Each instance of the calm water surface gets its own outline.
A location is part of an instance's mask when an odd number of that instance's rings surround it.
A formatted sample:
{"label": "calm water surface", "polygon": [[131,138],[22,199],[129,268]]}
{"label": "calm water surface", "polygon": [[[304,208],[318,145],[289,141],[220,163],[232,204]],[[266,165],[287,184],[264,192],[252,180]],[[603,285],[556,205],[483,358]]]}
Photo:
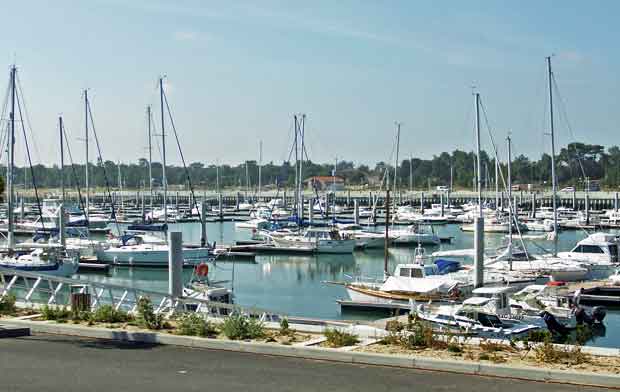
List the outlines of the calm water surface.
{"label": "calm water surface", "polygon": [[[327,255],[299,256],[272,255],[256,256],[256,264],[240,261],[218,261],[211,269],[212,279],[231,281],[227,284],[234,289],[237,304],[251,306],[292,315],[332,319],[363,319],[385,317],[382,313],[354,312],[341,312],[336,300],[347,297],[345,289],[338,285],[326,284],[325,281],[342,281],[351,276],[383,277],[383,249],[357,251],[351,255]],[[168,275],[166,269],[114,268],[107,274],[80,274],[81,278],[155,290],[167,291]],[[247,230],[236,229],[233,222],[207,224],[208,241],[228,244],[238,240],[249,239],[251,233]],[[438,234],[455,237],[452,243],[426,249],[430,251],[473,247],[473,233],[461,233],[457,225],[436,226]],[[608,311],[605,335],[595,338],[591,345],[610,347],[620,347],[620,337],[615,331],[620,330],[620,311]],[[200,224],[188,223],[170,225],[170,231],[182,231],[184,241],[199,243]],[[396,264],[410,262],[415,248],[391,248],[389,252],[389,270],[393,271]],[[567,250],[587,234],[579,231],[561,232],[559,239],[559,250]],[[503,241],[503,235],[487,234],[485,238],[487,248],[500,246]],[[550,250],[551,242],[538,242]],[[185,270],[186,279],[191,275],[191,270]]]}

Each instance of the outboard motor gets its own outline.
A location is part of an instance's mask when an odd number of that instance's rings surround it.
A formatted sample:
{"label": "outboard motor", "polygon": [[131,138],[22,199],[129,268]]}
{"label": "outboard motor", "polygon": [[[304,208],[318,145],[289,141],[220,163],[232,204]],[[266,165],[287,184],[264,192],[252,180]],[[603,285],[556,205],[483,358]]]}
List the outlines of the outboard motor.
{"label": "outboard motor", "polygon": [[586,324],[590,326],[594,323],[594,319],[586,312],[584,308],[580,307],[575,311],[575,313],[576,321],[577,325],[581,325]]}
{"label": "outboard motor", "polygon": [[540,314],[550,332],[564,336],[568,334],[568,330],[565,326],[558,322],[556,318],[550,313],[546,311],[540,312]]}
{"label": "outboard motor", "polygon": [[606,316],[606,308],[602,306],[596,306],[592,308],[591,317],[596,321],[600,323],[602,323]]}

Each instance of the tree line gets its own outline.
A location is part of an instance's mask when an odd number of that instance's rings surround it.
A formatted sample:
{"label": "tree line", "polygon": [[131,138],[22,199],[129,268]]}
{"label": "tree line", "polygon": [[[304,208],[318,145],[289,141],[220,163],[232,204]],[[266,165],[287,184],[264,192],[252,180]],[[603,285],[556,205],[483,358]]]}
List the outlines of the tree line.
{"label": "tree line", "polygon": [[[476,156],[474,152],[467,152],[456,149],[450,153],[444,152],[429,159],[414,158],[402,160],[396,169],[397,187],[401,189],[426,189],[437,186],[451,186],[455,189],[474,189]],[[571,143],[560,150],[556,157],[556,173],[560,186],[575,186],[578,190],[584,187],[586,178],[599,181],[602,187],[611,188],[620,186],[620,148],[616,146],[606,149],[602,146],[579,143]],[[166,175],[170,187],[185,187],[190,183],[197,189],[236,188],[256,192],[258,181],[258,165],[256,161],[248,161],[234,166],[224,164],[220,166],[198,162],[190,163],[187,170],[180,166],[166,165]],[[101,161],[90,164],[90,183],[92,187],[118,189],[120,183],[124,189],[149,189],[148,159],[141,158],[135,163],[115,163],[111,161]],[[394,165],[386,162],[377,162],[374,167],[363,164],[358,165],[351,161],[339,161],[335,170],[336,175],[345,179],[346,186],[355,187],[374,188],[385,187],[385,172],[389,173],[389,185],[393,188],[394,174]],[[549,186],[551,175],[551,156],[545,153],[536,161],[524,155],[515,156],[511,163],[512,183]],[[31,168],[16,167],[14,180],[17,188],[32,188],[33,184],[41,188],[56,188],[60,186],[61,171],[58,166],[35,165]],[[261,181],[264,189],[295,186],[295,162],[283,162],[279,164],[270,162],[261,166]],[[334,170],[334,164],[303,161],[303,179],[313,176],[331,176]],[[84,187],[85,165],[65,166],[64,177],[66,187]],[[481,174],[483,184],[490,186],[495,182],[495,158],[484,150],[481,154],[482,169]],[[154,161],[151,166],[153,187],[158,188],[162,182],[162,164]],[[505,177],[508,169],[506,163],[500,163],[500,169]],[[6,166],[2,172],[6,174]]]}

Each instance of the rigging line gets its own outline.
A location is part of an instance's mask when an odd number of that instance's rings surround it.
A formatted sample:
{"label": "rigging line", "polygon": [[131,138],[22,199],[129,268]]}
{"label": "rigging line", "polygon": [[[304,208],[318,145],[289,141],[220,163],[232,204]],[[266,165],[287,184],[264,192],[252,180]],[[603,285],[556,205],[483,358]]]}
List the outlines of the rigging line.
{"label": "rigging line", "polygon": [[[8,132],[9,124],[9,120],[8,122],[6,116],[8,109],[8,104],[10,88],[6,88],[5,97],[3,101],[2,110],[0,117],[0,124],[4,123],[6,127],[1,128],[2,135],[0,137],[0,146],[5,146],[7,143],[7,139],[9,131]],[[2,159],[3,155],[2,155],[5,150],[4,148],[0,148],[0,162]],[[7,84],[7,86],[10,86],[10,75]]]}
{"label": "rigging line", "polygon": [[[482,99],[479,99],[480,105],[482,109],[483,115],[487,129],[495,155],[496,163],[501,165],[501,161],[499,158],[498,150],[493,137],[492,130],[489,123],[488,118],[484,104],[482,103]],[[521,230],[519,226],[516,211],[514,211],[515,213],[511,214],[515,222],[515,226],[522,245],[526,257],[529,261],[529,255],[527,249],[523,240]],[[500,178],[502,182],[504,189],[507,189],[507,184],[506,180],[504,176],[503,170],[499,170]],[[513,210],[513,200],[508,200],[509,209]]]}
{"label": "rigging line", "polygon": [[45,225],[42,213],[41,203],[39,197],[37,185],[31,158],[30,151],[28,144],[26,132],[22,114],[22,104],[21,102],[23,98],[21,95],[21,89],[18,94],[15,94],[22,131],[25,145],[27,153],[28,161],[30,168],[33,186],[36,201],[39,212],[39,218],[40,216],[42,230],[45,231]]}
{"label": "rigging line", "polygon": [[87,109],[88,115],[90,119],[91,127],[96,143],[98,154],[99,161],[101,165],[103,171],[106,188],[107,193],[109,198],[112,211],[112,217],[114,220],[119,235],[121,234],[120,227],[116,215],[116,211],[113,198],[112,199],[110,188],[110,184],[108,179],[107,172],[105,166],[105,162],[103,161],[99,142],[90,105],[90,101],[87,100]]}
{"label": "rigging line", "polygon": [[[572,140],[576,142],[577,140],[573,132],[568,116],[563,98],[560,92],[559,87],[555,78],[554,74],[552,72],[552,81],[555,88],[556,95],[558,99],[560,108],[560,114],[561,114],[560,118],[562,118],[569,131]],[[575,145],[575,156],[577,160],[582,173],[584,180],[586,177],[585,169],[584,169],[582,161],[580,158]]]}
{"label": "rigging line", "polygon": [[[176,142],[186,175],[192,198],[194,206],[192,206],[196,208],[199,219],[202,223],[202,220],[206,218],[203,217],[201,212],[198,207],[190,174],[185,161],[183,152],[181,148],[179,139],[175,124],[172,116],[169,104],[167,97],[167,93],[163,92],[164,101],[165,103],[168,115],[175,137]],[[190,214],[191,216],[191,209]]]}
{"label": "rigging line", "polygon": [[25,96],[23,93],[20,78],[18,73],[16,75],[18,90],[21,96],[23,102],[25,118],[27,124],[27,128],[29,131],[37,158],[41,161],[41,155],[33,133],[29,114],[26,103]]}
{"label": "rigging line", "polygon": [[81,211],[86,216],[81,193],[81,189],[80,185],[79,178],[76,171],[69,144],[66,129],[63,120],[62,131],[64,136],[65,144],[68,154],[69,159],[71,164],[72,174],[72,179],[77,189],[78,195],[78,204]]}

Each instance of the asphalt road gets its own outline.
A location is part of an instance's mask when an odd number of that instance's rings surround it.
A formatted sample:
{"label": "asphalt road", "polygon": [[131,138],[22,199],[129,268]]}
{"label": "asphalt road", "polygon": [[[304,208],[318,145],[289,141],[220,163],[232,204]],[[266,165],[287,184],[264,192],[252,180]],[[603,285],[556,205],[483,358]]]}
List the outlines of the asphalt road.
{"label": "asphalt road", "polygon": [[50,335],[40,335],[24,338],[0,339],[0,391],[12,392],[131,391],[175,391],[245,391],[250,392],[273,391],[353,391],[357,392],[408,391],[447,391],[506,392],[530,390],[541,391],[601,391],[600,389],[453,374],[373,366],[365,366],[219,351],[125,343]]}

